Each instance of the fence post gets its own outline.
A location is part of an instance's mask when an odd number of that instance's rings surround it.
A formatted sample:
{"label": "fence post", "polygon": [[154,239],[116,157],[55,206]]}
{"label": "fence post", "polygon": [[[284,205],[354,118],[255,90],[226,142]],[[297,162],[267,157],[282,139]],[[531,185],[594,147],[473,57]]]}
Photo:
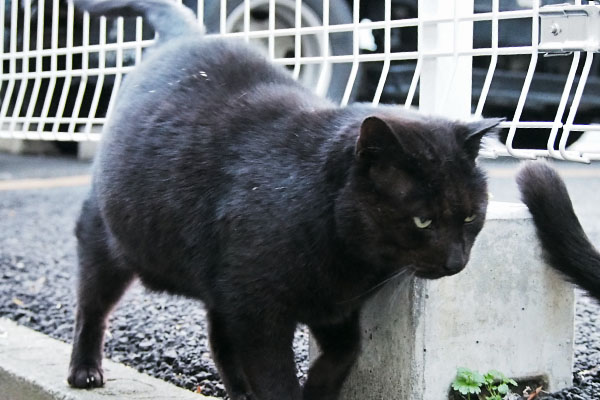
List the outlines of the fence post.
{"label": "fence post", "polygon": [[[472,56],[459,55],[461,51],[472,49],[473,37],[473,23],[469,21],[459,21],[460,16],[472,15],[474,0],[420,0],[418,8],[420,23],[418,49],[424,56],[420,80],[420,98],[419,102],[420,110],[426,113],[448,116],[455,119],[468,117],[471,112]],[[442,18],[450,20],[447,22],[434,22],[429,20]],[[438,54],[443,53],[444,57],[432,56],[432,53]]]}

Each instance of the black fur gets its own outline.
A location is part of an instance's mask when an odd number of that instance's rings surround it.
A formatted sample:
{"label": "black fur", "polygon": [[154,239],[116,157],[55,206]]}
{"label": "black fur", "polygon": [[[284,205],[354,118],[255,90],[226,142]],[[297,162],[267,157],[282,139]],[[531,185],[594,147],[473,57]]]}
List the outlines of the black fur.
{"label": "black fur", "polygon": [[521,193],[522,200],[528,207],[533,216],[535,225],[548,261],[551,266],[565,275],[573,282],[585,289],[592,295],[600,300],[600,254],[591,243],[583,230],[575,213],[565,184],[556,171],[545,163],[539,162],[532,162],[526,164],[518,173],[517,180]]}
{"label": "black fur", "polygon": [[[500,122],[496,119],[467,124],[422,116],[396,107],[357,105],[340,108],[320,98],[293,80],[284,69],[272,65],[258,52],[240,43],[184,34],[161,43],[125,81],[105,133],[95,165],[93,185],[78,222],[77,231],[80,264],[76,326],[69,381],[75,387],[102,386],[102,338],[108,313],[135,276],[150,288],[201,299],[207,309],[212,353],[230,398],[260,400],[335,399],[360,349],[359,311],[363,303],[383,281],[401,272],[434,279],[458,273],[466,265],[472,245],[483,224],[487,203],[486,179],[474,162],[482,136]],[[308,324],[323,353],[312,366],[303,389],[297,383],[291,343],[297,322]],[[151,12],[159,34],[167,24],[186,24],[186,19],[172,21],[174,4],[166,0],[148,2],[110,0],[94,8],[117,15],[122,4],[141,13]],[[417,228],[414,217],[432,221],[428,228]]]}

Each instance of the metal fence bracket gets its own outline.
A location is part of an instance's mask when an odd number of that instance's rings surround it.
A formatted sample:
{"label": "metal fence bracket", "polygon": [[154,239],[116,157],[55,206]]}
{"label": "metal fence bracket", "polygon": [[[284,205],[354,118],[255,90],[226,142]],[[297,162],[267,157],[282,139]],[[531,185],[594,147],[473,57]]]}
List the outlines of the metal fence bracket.
{"label": "metal fence bracket", "polygon": [[540,40],[538,49],[540,53],[545,53],[548,55],[564,55],[572,53],[574,51],[583,51],[600,52],[600,5],[595,4],[581,5],[560,4],[540,7],[539,11],[540,23]]}

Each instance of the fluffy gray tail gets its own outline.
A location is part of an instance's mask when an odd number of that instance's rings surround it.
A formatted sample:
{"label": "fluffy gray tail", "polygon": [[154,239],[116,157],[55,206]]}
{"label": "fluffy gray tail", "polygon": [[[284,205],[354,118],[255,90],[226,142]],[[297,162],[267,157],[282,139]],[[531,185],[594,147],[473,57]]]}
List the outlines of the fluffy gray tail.
{"label": "fluffy gray tail", "polygon": [[591,243],[583,230],[575,213],[565,184],[556,171],[543,162],[529,162],[518,173],[517,180],[523,202],[527,205],[534,218],[534,222],[548,261],[551,266],[566,275],[570,280],[586,290],[600,300],[600,254]]}
{"label": "fluffy gray tail", "polygon": [[75,7],[81,10],[88,11],[91,15],[122,16],[127,17],[142,16],[153,28],[159,35],[160,41],[186,35],[202,34],[203,30],[199,25],[193,12],[186,7],[172,0],[73,0]]}

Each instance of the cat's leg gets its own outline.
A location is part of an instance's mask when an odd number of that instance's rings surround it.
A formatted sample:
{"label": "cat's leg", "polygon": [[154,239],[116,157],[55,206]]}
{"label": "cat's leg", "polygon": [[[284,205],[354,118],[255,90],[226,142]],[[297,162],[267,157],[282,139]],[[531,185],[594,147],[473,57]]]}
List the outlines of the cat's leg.
{"label": "cat's leg", "polygon": [[223,319],[217,312],[210,310],[207,313],[208,331],[212,357],[216,365],[227,392],[231,400],[253,400],[243,371],[242,366]]}
{"label": "cat's leg", "polygon": [[295,327],[295,323],[275,323],[267,317],[263,319],[252,321],[246,320],[243,325],[237,324],[235,344],[248,383],[254,396],[250,399],[269,400],[301,400],[302,396],[297,377],[292,346]]}
{"label": "cat's leg", "polygon": [[337,400],[342,385],[360,352],[360,329],[358,312],[356,312],[347,319],[337,324],[326,326],[310,327],[313,335],[317,342],[322,353],[313,364],[308,373],[308,378],[303,389],[303,400]]}
{"label": "cat's leg", "polygon": [[104,335],[108,314],[129,285],[134,276],[131,271],[118,264],[111,254],[107,246],[105,232],[98,213],[86,203],[77,227],[79,269],[78,273],[77,304],[74,339],[69,369],[68,382],[71,386],[82,388],[101,387],[104,382],[103,372],[101,366]]}

